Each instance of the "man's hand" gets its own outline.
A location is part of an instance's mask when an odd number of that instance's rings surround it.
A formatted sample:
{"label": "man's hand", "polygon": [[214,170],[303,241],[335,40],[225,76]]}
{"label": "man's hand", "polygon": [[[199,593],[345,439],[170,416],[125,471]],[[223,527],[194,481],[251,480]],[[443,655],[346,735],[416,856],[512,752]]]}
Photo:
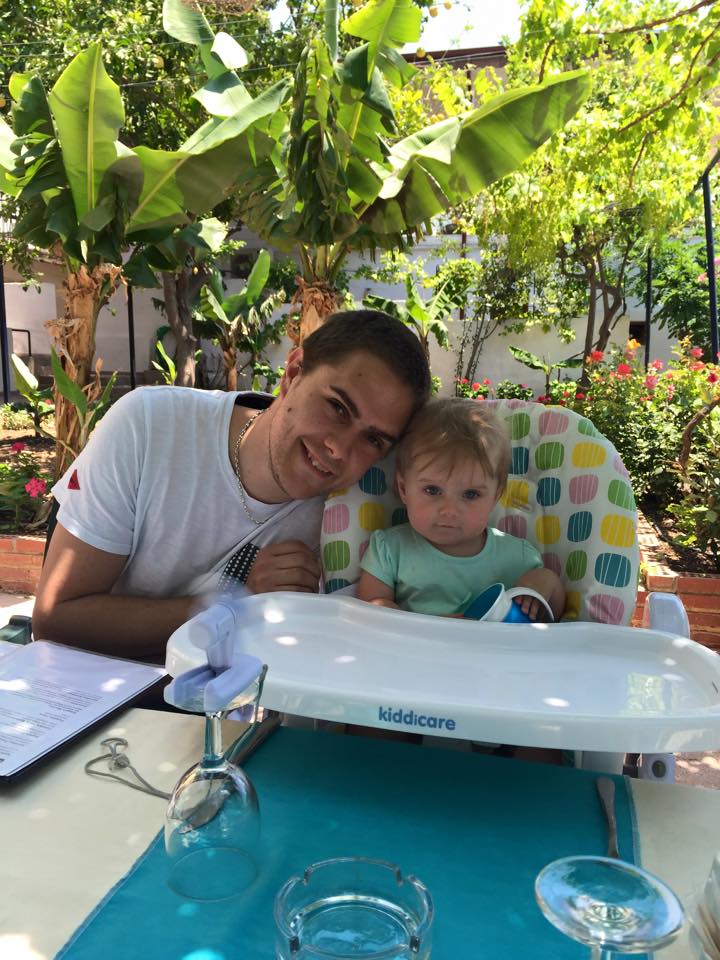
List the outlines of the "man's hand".
{"label": "man's hand", "polygon": [[297,540],[293,540],[274,544],[260,549],[246,582],[248,589],[255,593],[261,593],[279,591],[291,591],[317,593],[319,588],[319,581],[321,573],[319,561],[304,542]]}

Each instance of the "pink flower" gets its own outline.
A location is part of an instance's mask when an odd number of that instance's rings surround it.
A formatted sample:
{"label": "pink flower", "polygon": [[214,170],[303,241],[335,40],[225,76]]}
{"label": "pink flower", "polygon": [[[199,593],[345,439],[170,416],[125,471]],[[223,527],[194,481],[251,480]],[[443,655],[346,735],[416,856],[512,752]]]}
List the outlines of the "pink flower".
{"label": "pink flower", "polygon": [[632,368],[630,365],[621,362],[617,367],[617,373],[618,377],[626,377],[632,374]]}
{"label": "pink flower", "polygon": [[485,399],[485,397],[481,394],[474,399],[477,401],[484,401]]}
{"label": "pink flower", "polygon": [[695,357],[693,358],[699,359],[703,354],[702,348],[696,347],[692,347],[689,351],[690,356]]}
{"label": "pink flower", "polygon": [[17,442],[12,443],[10,448],[12,453],[20,454],[26,447],[26,444],[20,441],[15,441]]}
{"label": "pink flower", "polygon": [[482,385],[478,382],[474,382],[472,385],[472,389],[475,390],[479,390],[481,386]]}
{"label": "pink flower", "polygon": [[648,390],[653,390],[656,388],[658,381],[658,377],[653,375],[646,375],[644,383]]}
{"label": "pink flower", "polygon": [[38,478],[31,478],[25,485],[25,489],[31,498],[35,498],[46,492],[47,486],[46,481]]}
{"label": "pink flower", "polygon": [[689,365],[689,369],[693,371],[697,371],[701,370],[705,368],[705,363],[701,361],[697,361]]}
{"label": "pink flower", "polygon": [[487,378],[486,378],[482,381],[484,383],[482,384],[488,386],[491,384],[491,380]]}
{"label": "pink flower", "polygon": [[470,382],[469,381],[467,378],[464,378],[460,380],[460,382],[461,384],[466,385]]}
{"label": "pink flower", "polygon": [[659,371],[663,369],[664,364],[662,360],[654,359],[649,365],[653,370]]}

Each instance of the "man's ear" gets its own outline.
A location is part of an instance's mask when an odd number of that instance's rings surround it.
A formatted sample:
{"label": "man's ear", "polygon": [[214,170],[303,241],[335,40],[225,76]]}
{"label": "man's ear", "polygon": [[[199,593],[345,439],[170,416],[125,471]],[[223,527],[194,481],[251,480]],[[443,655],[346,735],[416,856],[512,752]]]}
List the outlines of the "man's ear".
{"label": "man's ear", "polygon": [[289,352],[286,362],[285,370],[281,379],[280,386],[280,396],[284,396],[287,392],[291,384],[302,372],[303,348],[300,346],[296,346]]}

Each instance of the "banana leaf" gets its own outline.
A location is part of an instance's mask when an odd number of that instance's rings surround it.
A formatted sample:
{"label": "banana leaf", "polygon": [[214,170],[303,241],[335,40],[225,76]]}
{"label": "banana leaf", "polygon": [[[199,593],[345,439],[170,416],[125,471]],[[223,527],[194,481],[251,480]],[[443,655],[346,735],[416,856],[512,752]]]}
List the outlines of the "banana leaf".
{"label": "banana leaf", "polygon": [[93,43],[84,51],[77,55],[63,72],[50,93],[49,102],[62,154],[64,167],[72,192],[78,222],[97,204],[100,186],[105,173],[117,158],[116,143],[119,131],[124,121],[124,110],[119,88],[109,77],[102,62],[100,43]]}
{"label": "banana leaf", "polygon": [[451,206],[478,193],[491,183],[516,169],[555,132],[563,127],[589,95],[590,79],[585,71],[575,71],[552,78],[542,85],[509,91],[463,116],[446,119],[400,141],[390,149],[388,160],[392,170],[384,174],[384,181],[378,198],[362,217],[374,235],[391,235],[416,227]]}

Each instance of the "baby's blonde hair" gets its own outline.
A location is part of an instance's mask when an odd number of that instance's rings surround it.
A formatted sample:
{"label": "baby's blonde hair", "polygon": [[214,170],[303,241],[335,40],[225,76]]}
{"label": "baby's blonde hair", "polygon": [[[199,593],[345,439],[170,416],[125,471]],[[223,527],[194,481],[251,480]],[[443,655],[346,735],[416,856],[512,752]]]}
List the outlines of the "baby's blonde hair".
{"label": "baby's blonde hair", "polygon": [[486,475],[496,481],[499,495],[505,490],[511,459],[510,442],[507,429],[490,408],[480,401],[456,397],[431,399],[415,414],[397,448],[396,471],[404,475],[417,460],[422,458],[429,462],[440,461],[448,465],[449,471],[460,462],[475,461]]}

